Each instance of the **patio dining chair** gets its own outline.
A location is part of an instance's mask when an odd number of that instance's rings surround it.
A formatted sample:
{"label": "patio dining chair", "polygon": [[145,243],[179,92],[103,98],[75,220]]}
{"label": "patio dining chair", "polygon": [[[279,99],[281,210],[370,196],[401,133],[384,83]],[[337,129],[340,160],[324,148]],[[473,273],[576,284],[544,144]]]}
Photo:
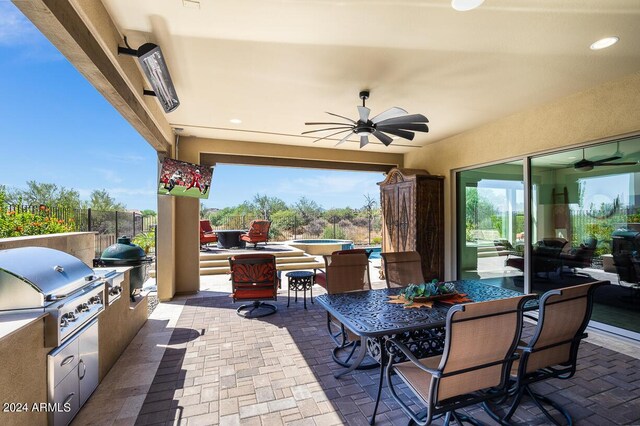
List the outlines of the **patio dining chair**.
{"label": "patio dining chair", "polygon": [[531,385],[540,381],[554,378],[563,379],[570,379],[576,373],[578,350],[581,340],[587,337],[585,330],[590,319],[592,309],[594,292],[600,286],[608,283],[603,280],[546,292],[539,299],[539,316],[533,336],[528,342],[522,342],[518,348],[519,359],[515,361],[511,373],[514,385],[511,392],[513,399],[508,409],[501,415],[498,407],[487,401],[484,408],[490,416],[501,423],[506,423],[513,416],[525,395],[529,396],[549,421],[557,425],[561,424],[544,405],[552,407],[564,417],[568,425],[572,424],[570,413],[556,402],[533,391]]}
{"label": "patio dining chair", "polygon": [[248,318],[255,318],[270,315],[277,311],[277,307],[273,305],[262,302],[264,300],[277,300],[278,279],[276,269],[276,257],[271,254],[255,253],[257,254],[246,254],[229,257],[229,261],[231,273],[232,293],[233,302],[242,301],[253,301],[253,303],[242,305],[237,308],[238,315]]}
{"label": "patio dining chair", "polygon": [[[336,253],[324,256],[326,266],[325,277],[326,290],[330,294],[336,294],[356,291],[371,290],[371,285],[369,273],[369,263],[366,252]],[[360,338],[354,334],[334,317],[327,313],[327,325],[329,333],[336,346],[331,353],[335,362],[344,367],[350,367],[350,361],[360,345]],[[360,369],[375,367],[379,364],[372,362],[361,364]],[[366,350],[365,347],[359,350]]]}
{"label": "patio dining chair", "polygon": [[208,244],[217,242],[218,238],[216,234],[212,229],[211,224],[209,220],[200,220],[200,249],[205,248]]}
{"label": "patio dining chair", "polygon": [[254,244],[254,249],[258,249],[257,244],[263,242],[267,245],[271,222],[267,220],[251,220],[248,232],[240,235],[240,240],[243,241]]}
{"label": "patio dining chair", "polygon": [[[426,425],[444,415],[444,424],[449,424],[452,418],[461,424],[465,421],[474,424],[481,424],[474,419],[457,412],[456,410],[507,394],[509,373],[513,362],[516,358],[515,351],[520,337],[522,325],[522,307],[531,296],[522,295],[518,297],[457,305],[449,309],[446,319],[446,335],[444,351],[442,355],[418,359],[400,339],[394,337],[386,343],[388,352],[404,355],[408,361],[398,362],[396,356],[390,356],[385,371],[387,383],[392,396],[412,421],[419,425]],[[426,409],[418,413],[410,408],[406,396],[400,397],[392,379],[395,374],[425,405]]]}
{"label": "patio dining chair", "polygon": [[388,288],[405,287],[410,284],[419,284],[425,282],[422,271],[422,266],[420,254],[415,251],[406,251],[402,252],[397,252],[381,253],[384,265],[385,277]]}

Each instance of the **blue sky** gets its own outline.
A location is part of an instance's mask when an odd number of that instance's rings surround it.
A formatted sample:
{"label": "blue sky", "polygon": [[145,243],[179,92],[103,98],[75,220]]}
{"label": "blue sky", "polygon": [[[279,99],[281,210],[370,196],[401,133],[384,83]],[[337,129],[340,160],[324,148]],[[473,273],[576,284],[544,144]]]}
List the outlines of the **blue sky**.
{"label": "blue sky", "polygon": [[[11,2],[0,1],[0,92],[3,98],[0,104],[0,167],[1,173],[0,183],[11,188],[24,188],[28,180],[51,183],[78,190],[82,199],[87,199],[92,190],[105,188],[118,201],[123,203],[130,209],[156,209],[157,172],[155,151],[16,8]],[[291,204],[304,195],[326,208],[350,206],[359,207],[364,204],[364,194],[370,194],[377,199],[379,191],[375,183],[382,180],[383,174],[221,165],[215,168],[210,199],[204,202],[207,207],[224,207],[234,205],[251,198],[257,193],[278,197]]]}

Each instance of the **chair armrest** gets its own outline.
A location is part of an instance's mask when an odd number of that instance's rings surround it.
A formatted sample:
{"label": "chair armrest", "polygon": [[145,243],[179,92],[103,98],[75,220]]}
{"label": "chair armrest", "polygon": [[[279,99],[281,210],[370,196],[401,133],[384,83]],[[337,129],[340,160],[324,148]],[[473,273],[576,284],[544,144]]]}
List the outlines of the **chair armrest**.
{"label": "chair armrest", "polygon": [[[442,371],[430,368],[421,363],[419,359],[410,351],[408,347],[395,338],[392,338],[386,341],[387,351],[391,345],[396,346],[407,358],[410,361],[419,368],[424,371],[430,374],[434,377],[441,377]],[[393,365],[393,356],[389,356],[389,366]]]}

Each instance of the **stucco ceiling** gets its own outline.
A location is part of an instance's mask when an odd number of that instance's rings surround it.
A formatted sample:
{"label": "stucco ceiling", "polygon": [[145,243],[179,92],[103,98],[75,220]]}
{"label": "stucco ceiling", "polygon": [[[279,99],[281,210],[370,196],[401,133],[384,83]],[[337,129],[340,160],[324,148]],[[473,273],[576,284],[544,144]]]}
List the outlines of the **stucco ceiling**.
{"label": "stucco ceiling", "polygon": [[[425,114],[430,119],[430,133],[417,133],[413,142],[397,139],[389,148],[376,141],[363,149],[371,151],[403,153],[525,109],[531,108],[640,70],[640,0],[488,0],[479,8],[469,12],[455,12],[447,0],[381,0],[377,1],[281,0],[201,0],[198,5],[180,0],[102,0],[117,27],[134,48],[148,40],[162,46],[182,105],[166,117],[172,126],[184,128],[184,134],[211,138],[326,147],[334,147],[337,138],[312,144],[313,138],[299,135],[306,130],[305,121],[331,121],[325,110],[356,119],[359,90],[371,89],[371,97],[367,104],[375,114],[395,105],[412,112]],[[610,34],[620,37],[619,44],[601,51],[589,50],[590,43]],[[339,148],[358,149],[357,137]],[[234,117],[242,120],[241,124],[229,123]]]}

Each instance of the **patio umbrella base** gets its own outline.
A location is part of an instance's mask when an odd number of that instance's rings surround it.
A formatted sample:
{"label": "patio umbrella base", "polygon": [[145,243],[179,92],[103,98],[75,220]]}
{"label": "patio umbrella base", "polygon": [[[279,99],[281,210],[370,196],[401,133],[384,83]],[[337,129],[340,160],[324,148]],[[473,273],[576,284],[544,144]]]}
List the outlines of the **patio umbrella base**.
{"label": "patio umbrella base", "polygon": [[276,306],[258,301],[253,302],[255,303],[243,305],[237,308],[237,315],[247,318],[258,318],[267,316],[273,314],[278,310]]}

